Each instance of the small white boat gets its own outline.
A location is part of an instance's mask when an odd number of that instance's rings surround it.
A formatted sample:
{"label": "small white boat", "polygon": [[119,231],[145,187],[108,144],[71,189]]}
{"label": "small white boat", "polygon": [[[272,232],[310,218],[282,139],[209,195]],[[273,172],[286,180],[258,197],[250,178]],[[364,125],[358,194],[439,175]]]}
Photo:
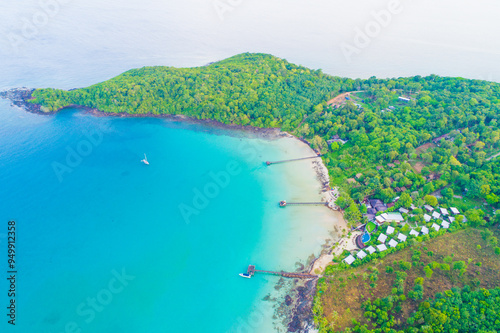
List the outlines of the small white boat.
{"label": "small white boat", "polygon": [[246,273],[240,273],[239,276],[246,278],[251,278],[250,274]]}
{"label": "small white boat", "polygon": [[147,165],[149,165],[149,162],[147,160],[146,154],[144,154],[144,159],[140,161],[143,163]]}

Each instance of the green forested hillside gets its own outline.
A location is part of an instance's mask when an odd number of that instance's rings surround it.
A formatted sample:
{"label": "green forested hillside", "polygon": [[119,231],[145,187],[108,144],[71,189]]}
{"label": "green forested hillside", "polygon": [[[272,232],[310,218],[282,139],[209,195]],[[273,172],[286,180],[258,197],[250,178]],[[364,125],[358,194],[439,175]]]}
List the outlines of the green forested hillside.
{"label": "green forested hillside", "polygon": [[110,80],[87,88],[70,91],[47,89],[36,90],[34,103],[41,104],[51,111],[72,104],[87,106],[107,112],[121,112],[133,114],[181,114],[200,119],[213,119],[227,124],[250,125],[261,127],[280,127],[286,130],[292,130],[298,126],[306,114],[310,112],[315,105],[320,104],[333,94],[337,93],[342,89],[352,90],[354,80],[342,79],[325,75],[320,72],[291,64],[286,61],[269,55],[259,54],[242,54],[207,66],[194,68],[148,67],[130,70]]}

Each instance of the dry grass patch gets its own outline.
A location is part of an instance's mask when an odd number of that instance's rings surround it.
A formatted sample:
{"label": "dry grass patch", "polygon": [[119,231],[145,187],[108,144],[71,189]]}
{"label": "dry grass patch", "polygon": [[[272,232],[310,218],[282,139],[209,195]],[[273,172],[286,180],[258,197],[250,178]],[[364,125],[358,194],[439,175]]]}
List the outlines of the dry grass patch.
{"label": "dry grass patch", "polygon": [[[481,236],[481,230],[470,228],[453,233],[449,233],[422,243],[417,243],[413,246],[389,255],[383,259],[375,260],[359,267],[336,273],[332,276],[325,278],[326,289],[321,297],[324,313],[330,322],[334,322],[335,329],[342,329],[352,325],[352,318],[361,323],[368,323],[363,316],[362,303],[368,299],[384,298],[394,293],[393,289],[397,271],[403,271],[407,274],[404,286],[404,295],[414,288],[416,278],[423,277],[424,299],[432,297],[437,293],[456,287],[461,287],[468,285],[475,287],[479,286],[489,289],[499,286],[500,276],[500,257],[494,253],[494,248],[488,246]],[[404,327],[407,319],[417,308],[420,301],[415,301],[408,298],[402,302],[402,310],[395,314],[398,324],[396,329]],[[451,270],[443,270],[439,268],[434,268],[431,278],[427,278],[423,267],[433,262],[451,266]],[[459,270],[453,268],[453,263],[463,261],[468,265],[466,271],[461,274]],[[401,266],[400,262],[412,263],[411,268],[405,271]],[[386,272],[386,266],[391,266],[395,271],[390,273]],[[421,251],[419,258],[415,257],[415,251]]]}

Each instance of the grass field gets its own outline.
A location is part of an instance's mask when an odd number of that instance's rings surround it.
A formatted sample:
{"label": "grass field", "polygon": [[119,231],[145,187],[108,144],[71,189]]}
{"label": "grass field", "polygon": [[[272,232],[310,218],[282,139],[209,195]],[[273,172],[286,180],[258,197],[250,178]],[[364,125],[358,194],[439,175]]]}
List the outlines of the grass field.
{"label": "grass field", "polygon": [[375,223],[371,222],[368,222],[366,226],[366,230],[370,233],[372,233],[375,229],[376,227]]}
{"label": "grass field", "polygon": [[[341,271],[322,279],[318,285],[320,303],[315,305],[323,308],[323,314],[330,324],[331,331],[339,331],[351,326],[353,318],[362,324],[368,323],[367,319],[363,317],[362,303],[369,299],[384,298],[394,293],[394,284],[396,276],[396,271],[404,271],[407,275],[404,285],[404,294],[408,296],[408,292],[414,288],[416,278],[423,277],[424,300],[434,296],[437,292],[441,292],[456,287],[462,287],[466,285],[490,289],[499,286],[500,278],[500,258],[481,236],[481,230],[469,228],[453,233],[449,233],[422,243],[417,243],[413,246],[356,268]],[[420,300],[415,301],[408,297],[401,305],[401,309],[394,314],[397,324],[395,329],[405,328],[406,320],[417,308]],[[432,276],[428,278],[423,268],[433,262],[438,266],[442,264],[451,266],[451,270],[442,270],[438,267],[434,268]],[[453,269],[454,262],[464,261],[467,266],[466,271],[461,273],[458,269]],[[400,266],[400,262],[412,263],[411,268]],[[394,268],[392,273],[387,272],[387,266]],[[495,232],[496,237],[500,236],[497,228]],[[419,256],[415,256],[416,251],[422,252]],[[372,272],[379,270],[377,274]]]}

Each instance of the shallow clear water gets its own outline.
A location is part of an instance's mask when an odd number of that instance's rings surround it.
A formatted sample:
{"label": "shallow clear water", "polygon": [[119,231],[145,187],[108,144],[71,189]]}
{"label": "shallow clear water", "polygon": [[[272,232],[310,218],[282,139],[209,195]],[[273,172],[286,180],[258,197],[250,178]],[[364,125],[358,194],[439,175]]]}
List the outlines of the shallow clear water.
{"label": "shallow clear water", "polygon": [[[75,110],[66,110],[54,116],[33,115],[11,107],[3,99],[0,104],[0,184],[2,234],[9,219],[16,219],[18,226],[18,314],[16,332],[62,332],[66,325],[77,325],[84,332],[198,332],[236,331],[251,321],[251,327],[271,324],[271,314],[262,315],[263,304],[259,300],[272,291],[278,278],[262,276],[249,280],[238,277],[251,262],[263,269],[280,270],[295,270],[297,261],[304,263],[310,254],[318,254],[337,217],[327,209],[320,207],[295,210],[277,208],[277,202],[282,199],[318,200],[319,185],[308,163],[266,167],[263,161],[310,154],[307,147],[290,139],[267,141],[240,133],[157,119],[132,119],[94,117]],[[140,162],[145,152],[150,163],[149,167]],[[249,317],[256,309],[262,318]],[[3,280],[0,286],[5,291],[8,284]],[[9,301],[2,292],[2,303]],[[0,239],[5,250],[5,238]]]}

